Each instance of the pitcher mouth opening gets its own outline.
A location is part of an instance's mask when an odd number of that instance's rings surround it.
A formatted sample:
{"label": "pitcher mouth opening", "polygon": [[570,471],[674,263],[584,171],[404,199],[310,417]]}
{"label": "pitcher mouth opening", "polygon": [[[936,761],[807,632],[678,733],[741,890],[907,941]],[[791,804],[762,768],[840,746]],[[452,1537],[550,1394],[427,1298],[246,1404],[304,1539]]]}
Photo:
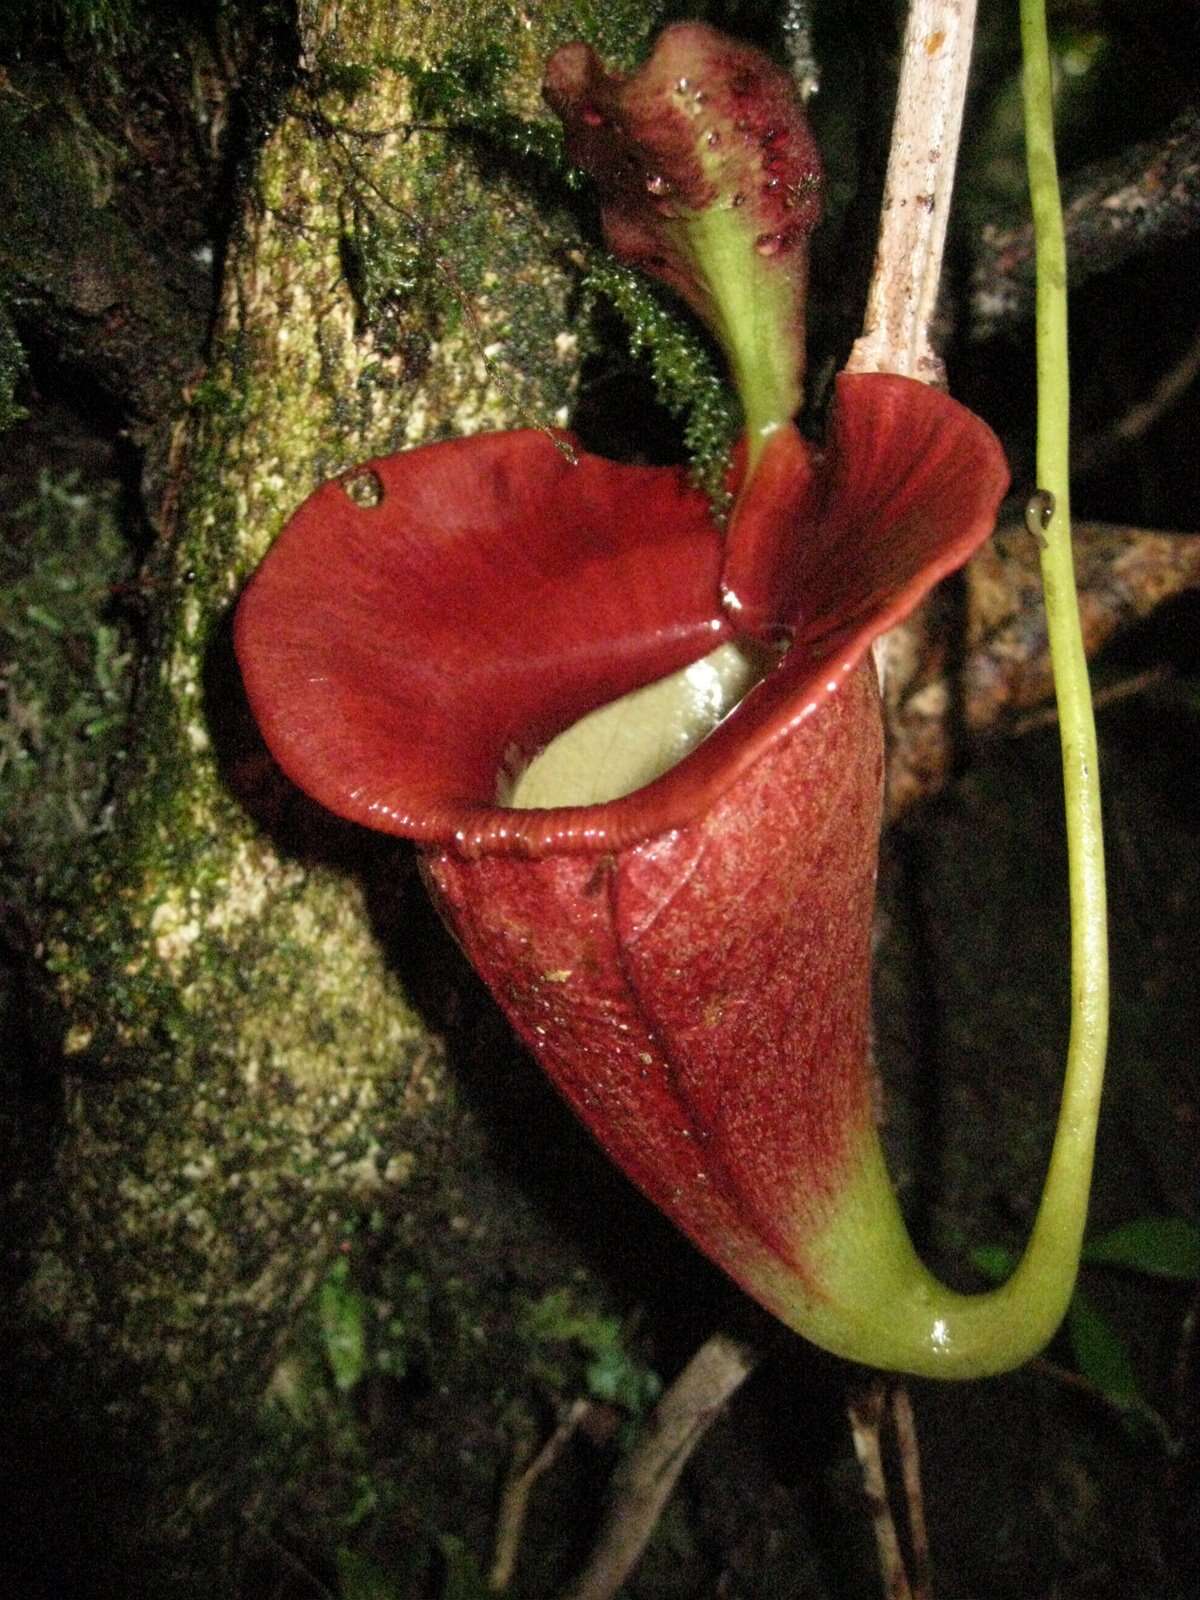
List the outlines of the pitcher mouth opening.
{"label": "pitcher mouth opening", "polygon": [[738,709],[748,694],[778,665],[787,649],[787,640],[769,645],[744,639],[727,641],[691,663],[600,706],[576,720],[527,760],[515,749],[497,778],[496,805],[515,810],[543,810],[600,805],[626,797],[667,774],[684,760]]}

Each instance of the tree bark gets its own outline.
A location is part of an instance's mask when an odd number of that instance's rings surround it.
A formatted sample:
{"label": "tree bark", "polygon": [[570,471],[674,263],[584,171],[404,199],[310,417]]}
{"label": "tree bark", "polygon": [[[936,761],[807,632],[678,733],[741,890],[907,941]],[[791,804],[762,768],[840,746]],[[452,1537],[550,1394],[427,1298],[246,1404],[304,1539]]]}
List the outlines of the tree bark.
{"label": "tree bark", "polygon": [[[1190,110],[1181,114],[1162,138],[1135,145],[1113,158],[1092,163],[1070,176],[1065,184],[1064,211],[1071,288],[1100,273],[1111,271],[1152,248],[1187,237],[1200,226],[1200,114]],[[970,334],[975,340],[992,337],[1003,328],[1033,317],[1035,280],[1032,225],[1024,220],[1009,226],[990,225],[975,245],[970,297]]]}
{"label": "tree bark", "polygon": [[[33,1236],[17,1318],[33,1415],[55,1413],[72,1438],[97,1438],[147,1490],[149,1542],[176,1550],[165,1568],[147,1555],[148,1592],[210,1592],[233,1535],[224,1517],[230,1470],[299,1306],[320,1277],[346,1218],[365,1203],[407,1210],[414,1237],[434,1237],[452,1225],[453,1185],[429,1181],[437,1163],[478,1160],[478,1140],[454,1093],[443,1046],[411,1000],[404,977],[420,967],[430,924],[407,854],[323,818],[273,771],[243,705],[228,638],[237,592],[291,511],[319,481],[365,457],[479,429],[564,422],[576,373],[571,220],[497,160],[483,170],[468,142],[436,127],[413,128],[413,68],[505,51],[497,92],[507,111],[539,117],[540,66],[552,45],[588,30],[569,4],[529,7],[441,0],[397,6],[382,0],[301,0],[298,62],[257,151],[228,248],[211,360],[172,436],[171,473],[148,578],[155,638],[142,672],[135,748],[119,796],[119,826],[86,874],[86,891],[56,919],[43,949],[64,1017],[62,1098],[53,1162],[24,1198]],[[632,4],[591,25],[593,43],[618,60],[639,50],[654,8]]]}

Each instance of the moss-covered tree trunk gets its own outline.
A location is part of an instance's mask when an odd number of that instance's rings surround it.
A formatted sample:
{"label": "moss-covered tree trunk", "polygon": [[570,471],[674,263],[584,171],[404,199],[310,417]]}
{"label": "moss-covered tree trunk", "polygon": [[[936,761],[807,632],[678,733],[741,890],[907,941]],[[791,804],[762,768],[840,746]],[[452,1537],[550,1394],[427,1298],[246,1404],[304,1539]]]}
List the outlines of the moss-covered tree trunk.
{"label": "moss-covered tree trunk", "polygon": [[250,724],[229,650],[229,620],[238,590],[292,510],[319,481],[364,457],[478,429],[564,420],[575,375],[571,223],[515,163],[413,113],[420,69],[444,69],[424,84],[425,99],[476,90],[506,112],[537,118],[541,62],[553,44],[582,33],[619,58],[639,49],[653,6],[509,5],[496,0],[301,0],[297,70],[263,63],[267,122],[245,182],[228,248],[211,360],[176,431],[162,537],[147,578],[156,633],[142,675],[135,747],[119,794],[119,825],[45,947],[64,1012],[65,1112],[50,1183],[45,1184],[21,1315],[31,1385],[56,1391],[93,1437],[123,1438],[128,1471],[155,1484],[145,1532],[185,1540],[204,1520],[267,1383],[296,1309],[321,1274],[347,1214],[366,1194],[393,1201],[407,1190],[428,1238],[451,1226],[446,1186],[421,1183],[431,1164],[470,1160],[440,1044],[406,996],[410,906],[386,886],[412,874],[402,847],[382,849],[322,818],[275,773]]}

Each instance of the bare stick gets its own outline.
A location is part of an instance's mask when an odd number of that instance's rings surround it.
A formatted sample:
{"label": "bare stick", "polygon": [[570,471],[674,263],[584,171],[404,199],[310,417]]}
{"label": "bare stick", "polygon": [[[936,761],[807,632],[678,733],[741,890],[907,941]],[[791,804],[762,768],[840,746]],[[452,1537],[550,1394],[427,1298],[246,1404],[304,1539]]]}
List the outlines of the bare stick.
{"label": "bare stick", "polygon": [[846,370],[850,372],[890,372],[944,386],[944,367],[930,340],[930,326],[935,312],[975,23],[976,0],[913,0],[906,29],[899,89],[884,193],[882,224],[861,338],[855,343]]}
{"label": "bare stick", "polygon": [[886,1600],[913,1600],[887,1494],[880,1435],[885,1412],[886,1380],[877,1376],[867,1388],[851,1400],[848,1411],[855,1450],[861,1470],[865,1496],[874,1531]]}
{"label": "bare stick", "polygon": [[895,1431],[905,1494],[911,1560],[913,1600],[930,1600],[932,1593],[928,1536],[924,1506],[919,1453],[911,1398],[906,1385],[900,1382],[892,1394],[892,1418]]}
{"label": "bare stick", "polygon": [[536,1456],[530,1461],[518,1450],[501,1498],[493,1562],[488,1579],[488,1589],[502,1593],[511,1585],[527,1514],[530,1494],[537,1479],[555,1463],[590,1408],[591,1402],[577,1398]]}
{"label": "bare stick", "polygon": [[[1064,220],[1068,250],[1068,283],[1070,288],[1200,229],[1200,109],[1193,107],[1182,113],[1165,134],[1072,172],[1065,186]],[[1005,325],[1033,317],[1035,282],[1032,222],[1024,219],[1010,226],[988,223],[976,242],[970,301],[970,332],[974,339],[991,338]]]}
{"label": "bare stick", "polygon": [[1183,396],[1200,375],[1200,328],[1197,328],[1179,361],[1161,378],[1147,397],[1131,406],[1113,425],[1098,436],[1087,441],[1072,454],[1072,472],[1077,476],[1107,465],[1113,456],[1139,439]]}
{"label": "bare stick", "polygon": [[569,1600],[611,1600],[638,1561],[687,1460],[729,1399],[757,1364],[759,1353],[721,1333],[708,1338],[662,1397],[638,1445],[614,1475],[609,1513],[588,1565],[570,1593]]}

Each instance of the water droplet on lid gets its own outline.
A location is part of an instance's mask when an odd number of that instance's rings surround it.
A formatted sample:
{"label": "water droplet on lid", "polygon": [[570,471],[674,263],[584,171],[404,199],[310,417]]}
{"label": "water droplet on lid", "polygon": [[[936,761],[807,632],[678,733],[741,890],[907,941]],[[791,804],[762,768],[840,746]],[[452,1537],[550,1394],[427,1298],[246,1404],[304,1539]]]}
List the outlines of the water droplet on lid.
{"label": "water droplet on lid", "polygon": [[649,193],[658,196],[662,196],[670,193],[672,188],[670,181],[661,174],[652,174],[646,178],[645,187]]}
{"label": "water droplet on lid", "polygon": [[709,148],[715,148],[721,143],[721,136],[717,130],[710,130],[706,137],[706,143]]}
{"label": "water droplet on lid", "polygon": [[734,193],[731,199],[730,203],[733,208],[740,208],[745,204],[746,198],[745,194],[739,191]]}
{"label": "water droplet on lid", "polygon": [[383,484],[377,473],[372,468],[362,467],[355,470],[341,479],[342,488],[350,500],[357,506],[364,509],[374,509],[382,503],[384,496]]}
{"label": "water droplet on lid", "polygon": [[681,93],[686,93],[691,86],[690,80],[686,76],[682,76],[677,79],[676,86],[677,90]]}
{"label": "water droplet on lid", "polygon": [[772,176],[767,179],[764,185],[765,192],[772,192],[780,189],[781,180],[777,177]]}
{"label": "water droplet on lid", "polygon": [[754,242],[754,249],[761,257],[769,258],[779,254],[785,242],[781,233],[765,233],[759,235]]}

